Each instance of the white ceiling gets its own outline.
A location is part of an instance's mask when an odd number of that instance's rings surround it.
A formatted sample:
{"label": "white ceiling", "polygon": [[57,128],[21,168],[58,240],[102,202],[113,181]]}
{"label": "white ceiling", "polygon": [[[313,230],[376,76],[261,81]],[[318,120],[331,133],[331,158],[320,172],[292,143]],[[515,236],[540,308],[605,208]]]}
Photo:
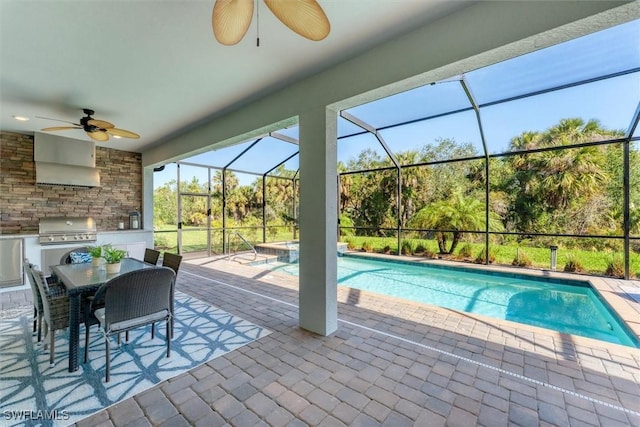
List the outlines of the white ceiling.
{"label": "white ceiling", "polygon": [[[347,59],[376,45],[469,5],[470,1],[384,0],[319,0],[331,23],[331,32],[324,41],[310,42],[289,30],[260,1],[258,21],[255,16],[250,30],[238,46],[222,46],[213,38],[211,16],[214,0],[135,1],[93,0],[0,0],[0,130],[31,134],[45,127],[66,125],[34,116],[43,116],[77,123],[83,115],[82,108],[95,109],[94,118],[112,122],[117,127],[141,134],[140,140],[114,139],[97,145],[141,152],[206,120]],[[59,136],[90,140],[82,130],[56,131]],[[256,47],[256,20],[260,29],[260,46]],[[14,119],[14,115],[30,117],[29,121],[21,122]]]}

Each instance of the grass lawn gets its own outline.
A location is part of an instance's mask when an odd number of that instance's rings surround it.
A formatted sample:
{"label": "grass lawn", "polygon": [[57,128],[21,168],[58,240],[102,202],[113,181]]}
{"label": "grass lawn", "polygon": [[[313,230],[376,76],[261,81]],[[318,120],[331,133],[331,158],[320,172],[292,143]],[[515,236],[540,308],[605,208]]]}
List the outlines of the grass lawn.
{"label": "grass lawn", "polygon": [[[201,230],[194,227],[183,227],[182,240],[182,253],[207,251],[207,230]],[[177,252],[177,232],[174,226],[156,227],[154,235],[154,243],[155,249],[164,251]],[[274,227],[267,232],[267,242],[293,240],[293,232],[287,229]],[[263,242],[262,229],[242,229],[238,230],[243,237],[253,245],[258,244]],[[223,254],[222,230],[211,230],[212,252],[215,254]],[[239,237],[231,236],[232,251],[248,249]]]}
{"label": "grass lawn", "polygon": [[[559,248],[557,254],[557,270],[562,271],[569,260],[577,260],[582,266],[581,272],[599,275],[605,274],[610,263],[622,263],[622,254],[609,252]],[[507,265],[512,265],[517,253],[522,261],[529,260],[530,264],[526,261],[524,266],[548,269],[550,265],[550,250],[546,247],[519,246],[514,244],[510,245],[502,245],[492,244],[490,254],[495,256],[494,264]],[[393,237],[385,237],[343,236],[341,240],[348,243],[351,249],[361,249],[367,246],[367,251],[384,252],[385,247],[392,253],[397,253],[397,239]],[[185,227],[182,234],[183,244],[183,253],[203,251],[207,250],[207,231],[195,229],[191,227]],[[172,252],[177,252],[177,232],[174,226],[165,226],[156,228],[154,239],[156,249]],[[482,251],[485,245],[478,243],[469,243],[461,242],[458,246],[455,254],[450,258],[473,262]],[[411,239],[403,239],[403,245],[410,244],[412,254],[421,246],[433,255],[439,251],[435,240]],[[293,239],[293,234],[290,228],[273,228],[267,234],[267,242],[288,241]],[[262,229],[239,229],[243,237],[253,244],[262,243]],[[212,253],[222,254],[222,230],[212,230],[211,234],[212,242]],[[630,264],[631,276],[640,277],[640,255],[634,253],[631,257]],[[247,249],[238,237],[232,237],[231,242],[233,251]],[[459,257],[460,252],[467,243],[471,248],[471,257]]]}
{"label": "grass lawn", "polygon": [[[622,254],[620,253],[559,248],[557,252],[556,269],[562,272],[570,259],[577,260],[582,266],[582,272],[603,275],[606,271],[610,263],[622,263]],[[546,248],[512,245],[502,245],[492,244],[489,252],[495,256],[494,264],[507,265],[512,265],[517,253],[521,260],[527,259],[531,262],[528,267],[550,269],[550,249]],[[367,251],[384,252],[385,247],[392,253],[397,253],[397,239],[393,237],[378,237],[351,236],[341,238],[353,249],[361,249],[366,246]],[[455,254],[450,258],[473,262],[484,249],[484,244],[470,243],[472,257],[462,257],[458,254],[467,243],[463,242],[457,246]],[[429,252],[434,255],[439,251],[436,240],[410,239],[404,239],[403,246],[405,241],[410,243],[413,252],[421,245]],[[630,261],[630,271],[632,276],[640,274],[640,254],[632,254]]]}

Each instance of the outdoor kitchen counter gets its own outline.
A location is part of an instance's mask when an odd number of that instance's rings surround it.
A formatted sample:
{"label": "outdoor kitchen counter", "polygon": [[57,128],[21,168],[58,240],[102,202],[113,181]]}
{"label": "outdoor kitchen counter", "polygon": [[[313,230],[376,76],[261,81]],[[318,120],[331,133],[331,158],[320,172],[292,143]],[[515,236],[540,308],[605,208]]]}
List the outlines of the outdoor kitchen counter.
{"label": "outdoor kitchen counter", "polygon": [[25,255],[31,262],[44,268],[42,264],[42,251],[50,250],[58,248],[66,248],[70,249],[74,247],[90,245],[102,245],[109,244],[120,247],[132,245],[153,248],[153,232],[150,230],[121,230],[105,231],[97,230],[97,241],[93,242],[71,241],[65,244],[45,245],[39,244],[39,234],[23,235],[10,235],[12,236],[24,239],[24,245]]}
{"label": "outdoor kitchen counter", "polygon": [[[66,248],[70,249],[78,246],[98,244],[100,245],[111,244],[129,251],[132,256],[137,256],[141,251],[144,252],[144,248],[152,248],[154,243],[153,240],[153,230],[121,230],[97,231],[97,241],[84,243],[71,241],[69,243],[50,245],[41,245],[39,241],[39,233],[22,233],[0,234],[0,240],[13,239],[23,239],[23,254],[30,262],[43,268],[43,251]],[[4,290],[14,290],[29,289],[29,284],[23,280],[23,285],[1,288]]]}
{"label": "outdoor kitchen counter", "polygon": [[103,230],[105,231],[98,230],[99,235],[100,234],[108,234],[127,233],[151,233],[152,231],[153,230],[139,229],[116,229],[114,230]]}
{"label": "outdoor kitchen counter", "polygon": [[0,234],[0,239],[6,239],[25,238],[38,237],[38,233],[13,233],[11,234]]}
{"label": "outdoor kitchen counter", "polygon": [[[39,237],[39,233],[0,233],[0,239],[21,238],[35,238]],[[111,234],[132,233],[151,233],[153,230],[132,230],[126,229],[124,230],[98,230],[97,233],[100,234]]]}
{"label": "outdoor kitchen counter", "polygon": [[[142,229],[138,229],[134,230],[130,229],[114,229],[112,230],[97,230],[97,234],[110,234],[133,233],[152,233],[152,230]],[[40,235],[36,232],[29,232],[27,233],[0,233],[0,239],[21,238],[36,238]]]}

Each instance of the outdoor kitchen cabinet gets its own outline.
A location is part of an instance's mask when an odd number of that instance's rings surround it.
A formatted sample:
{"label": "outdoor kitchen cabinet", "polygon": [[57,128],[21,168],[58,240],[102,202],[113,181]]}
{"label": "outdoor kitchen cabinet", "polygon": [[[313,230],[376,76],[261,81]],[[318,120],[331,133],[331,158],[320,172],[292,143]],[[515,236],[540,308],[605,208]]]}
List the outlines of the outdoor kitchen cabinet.
{"label": "outdoor kitchen cabinet", "polygon": [[0,287],[19,285],[23,284],[22,262],[23,264],[23,242],[22,238],[7,238],[5,239],[0,239]]}

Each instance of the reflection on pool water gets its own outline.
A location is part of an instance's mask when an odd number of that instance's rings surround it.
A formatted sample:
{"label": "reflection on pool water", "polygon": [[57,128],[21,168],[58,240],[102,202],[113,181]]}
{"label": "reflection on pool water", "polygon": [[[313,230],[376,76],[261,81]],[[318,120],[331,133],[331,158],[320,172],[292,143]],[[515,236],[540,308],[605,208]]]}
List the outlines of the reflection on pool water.
{"label": "reflection on pool water", "polygon": [[[338,283],[346,287],[371,291],[410,300],[517,322],[639,348],[640,344],[587,282],[543,278],[539,279],[517,274],[472,271],[458,268],[390,262],[344,256],[338,258]],[[275,263],[268,268],[298,276],[298,264]]]}

